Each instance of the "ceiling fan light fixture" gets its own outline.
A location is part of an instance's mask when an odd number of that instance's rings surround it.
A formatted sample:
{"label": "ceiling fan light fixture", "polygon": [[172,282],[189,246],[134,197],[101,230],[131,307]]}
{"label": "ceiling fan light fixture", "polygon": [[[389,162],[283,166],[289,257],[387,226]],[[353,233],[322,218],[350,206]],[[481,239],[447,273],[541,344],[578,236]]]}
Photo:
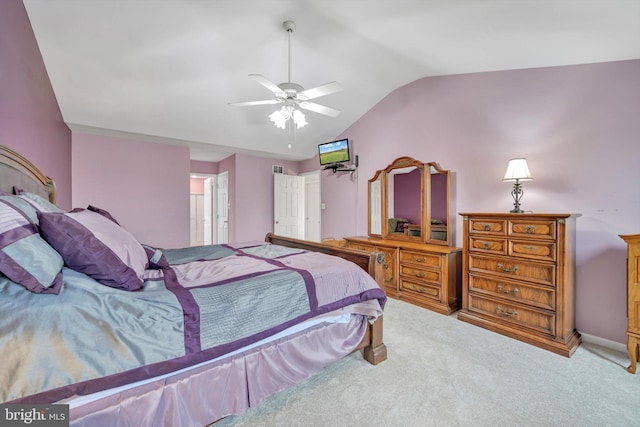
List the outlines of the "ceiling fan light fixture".
{"label": "ceiling fan light fixture", "polygon": [[307,123],[306,119],[303,113],[299,110],[294,110],[293,113],[293,120],[295,123],[298,129],[304,127]]}
{"label": "ceiling fan light fixture", "polygon": [[288,121],[291,120],[295,123],[297,128],[299,129],[305,126],[307,123],[306,119],[304,115],[301,111],[294,109],[294,107],[290,105],[285,105],[268,116],[277,128],[285,129]]}
{"label": "ceiling fan light fixture", "polygon": [[277,104],[285,104],[268,116],[275,126],[281,129],[286,129],[287,121],[292,120],[298,129],[307,125],[306,117],[299,109],[311,111],[334,118],[339,115],[340,111],[326,106],[311,102],[309,100],[325,96],[342,90],[342,86],[335,81],[306,90],[300,85],[291,81],[291,34],[296,27],[295,22],[288,20],[283,23],[283,28],[287,31],[289,40],[288,81],[284,83],[276,84],[262,75],[258,74],[249,74],[251,78],[272,92],[275,99],[244,102],[229,103],[230,105],[241,106],[251,106]]}

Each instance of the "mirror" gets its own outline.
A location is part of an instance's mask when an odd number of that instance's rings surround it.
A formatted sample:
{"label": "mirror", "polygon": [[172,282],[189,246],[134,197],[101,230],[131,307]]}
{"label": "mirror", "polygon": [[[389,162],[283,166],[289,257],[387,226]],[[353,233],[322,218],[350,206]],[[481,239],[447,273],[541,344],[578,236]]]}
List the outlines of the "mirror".
{"label": "mirror", "polygon": [[382,205],[383,207],[382,198],[382,180],[383,174],[379,171],[369,182],[369,235],[372,235],[380,237],[382,236]]}
{"label": "mirror", "polygon": [[369,235],[389,239],[404,240],[445,245],[450,245],[450,172],[441,168],[436,162],[423,163],[410,157],[400,157],[385,168],[377,171],[373,178],[369,180]]}

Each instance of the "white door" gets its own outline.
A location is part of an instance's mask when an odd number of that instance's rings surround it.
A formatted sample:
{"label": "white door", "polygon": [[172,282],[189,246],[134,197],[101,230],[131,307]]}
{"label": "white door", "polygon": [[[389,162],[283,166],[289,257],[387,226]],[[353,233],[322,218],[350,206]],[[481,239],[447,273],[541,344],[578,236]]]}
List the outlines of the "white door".
{"label": "white door", "polygon": [[203,212],[204,212],[203,203],[204,198],[202,194],[192,194],[190,196],[190,242],[191,246],[200,246],[204,244],[203,235],[203,227],[204,223]]}
{"label": "white door", "polygon": [[217,176],[216,196],[217,222],[217,243],[219,244],[228,243],[228,212],[229,208],[228,193],[228,172],[223,172]]}
{"label": "white door", "polygon": [[281,174],[274,174],[274,233],[278,235],[300,239],[304,239],[304,177]]}
{"label": "white door", "polygon": [[215,182],[215,178],[210,177],[204,180],[204,236],[203,241],[205,245],[209,245],[213,243],[214,239],[213,234],[213,190]]}
{"label": "white door", "polygon": [[320,242],[321,240],[321,210],[320,171],[316,171],[304,175],[305,183],[305,234],[305,240]]}

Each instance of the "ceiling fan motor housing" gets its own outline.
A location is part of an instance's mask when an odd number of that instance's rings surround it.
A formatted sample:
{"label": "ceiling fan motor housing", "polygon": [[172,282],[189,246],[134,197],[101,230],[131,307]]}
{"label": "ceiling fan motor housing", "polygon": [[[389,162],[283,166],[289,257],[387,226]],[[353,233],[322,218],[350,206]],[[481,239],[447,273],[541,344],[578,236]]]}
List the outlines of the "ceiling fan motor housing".
{"label": "ceiling fan motor housing", "polygon": [[288,82],[284,83],[282,83],[277,86],[284,91],[288,96],[288,98],[292,98],[295,97],[298,92],[302,92],[304,89],[302,86],[296,83]]}

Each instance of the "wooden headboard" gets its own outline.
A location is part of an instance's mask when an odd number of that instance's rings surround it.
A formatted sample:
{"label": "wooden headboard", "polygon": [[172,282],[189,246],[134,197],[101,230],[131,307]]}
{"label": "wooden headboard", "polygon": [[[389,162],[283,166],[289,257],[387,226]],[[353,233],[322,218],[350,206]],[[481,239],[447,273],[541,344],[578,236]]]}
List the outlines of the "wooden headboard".
{"label": "wooden headboard", "polygon": [[54,181],[44,174],[34,165],[28,160],[16,152],[4,146],[0,145],[0,192],[12,193],[14,186],[22,189],[25,191],[41,195],[53,203],[55,203],[56,197],[56,189]]}

